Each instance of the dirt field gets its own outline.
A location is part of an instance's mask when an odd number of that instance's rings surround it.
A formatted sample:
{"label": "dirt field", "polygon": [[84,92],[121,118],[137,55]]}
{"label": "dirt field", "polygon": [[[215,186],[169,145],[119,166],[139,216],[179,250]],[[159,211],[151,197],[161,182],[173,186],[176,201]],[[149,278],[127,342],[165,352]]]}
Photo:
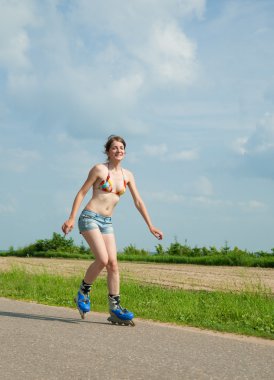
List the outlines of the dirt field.
{"label": "dirt field", "polygon": [[[119,264],[122,282],[130,278],[141,283],[147,283],[158,284],[169,287],[196,290],[200,289],[210,291],[215,290],[230,291],[228,290],[256,289],[260,286],[271,290],[274,295],[274,269],[262,268],[229,267],[219,266],[208,266],[173,264],[131,263],[120,262]],[[0,259],[0,271],[6,271],[10,269],[14,266],[24,268],[29,272],[34,273],[38,273],[45,272],[53,274],[61,274],[66,276],[77,275],[83,275],[89,264],[87,260],[73,260],[51,259],[29,258],[4,257]],[[101,276],[105,276],[105,270]]]}

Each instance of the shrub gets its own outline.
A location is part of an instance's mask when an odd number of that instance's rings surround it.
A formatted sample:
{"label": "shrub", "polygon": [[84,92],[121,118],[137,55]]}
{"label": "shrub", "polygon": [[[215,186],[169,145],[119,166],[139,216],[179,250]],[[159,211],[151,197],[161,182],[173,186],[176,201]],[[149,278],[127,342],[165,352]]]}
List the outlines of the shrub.
{"label": "shrub", "polygon": [[81,257],[81,255],[89,256],[93,255],[89,248],[85,248],[83,244],[79,247],[74,244],[73,238],[67,238],[57,233],[53,233],[52,238],[50,239],[42,239],[38,240],[34,243],[22,248],[15,250],[12,246],[8,252],[2,253],[1,255],[17,256],[24,257],[28,256],[39,257]]}
{"label": "shrub", "polygon": [[166,253],[162,245],[161,244],[157,244],[159,245],[155,246],[156,254],[159,255],[164,255]]}
{"label": "shrub", "polygon": [[175,241],[175,243],[171,243],[169,247],[166,252],[167,252],[168,255],[175,256],[191,256],[192,252],[192,251],[191,247],[190,247],[185,244],[186,245],[181,245],[179,242]]}
{"label": "shrub", "polygon": [[126,255],[133,256],[131,255],[137,256],[135,255],[142,256],[148,256],[149,254],[149,252],[143,249],[140,250],[135,247],[134,245],[130,244],[130,245],[124,248],[122,253],[125,255]]}

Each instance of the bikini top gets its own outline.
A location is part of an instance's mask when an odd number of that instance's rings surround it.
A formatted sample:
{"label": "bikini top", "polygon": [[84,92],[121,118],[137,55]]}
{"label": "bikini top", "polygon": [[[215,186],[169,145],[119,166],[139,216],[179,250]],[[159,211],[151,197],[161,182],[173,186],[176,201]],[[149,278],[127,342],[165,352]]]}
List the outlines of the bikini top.
{"label": "bikini top", "polygon": [[108,174],[106,180],[102,180],[97,188],[105,192],[113,193],[118,195],[120,196],[124,194],[125,193],[127,184],[125,179],[123,170],[121,169],[123,177],[123,181],[124,189],[123,187],[120,191],[114,192],[112,186],[112,182],[110,178],[109,170],[109,166],[108,169]]}

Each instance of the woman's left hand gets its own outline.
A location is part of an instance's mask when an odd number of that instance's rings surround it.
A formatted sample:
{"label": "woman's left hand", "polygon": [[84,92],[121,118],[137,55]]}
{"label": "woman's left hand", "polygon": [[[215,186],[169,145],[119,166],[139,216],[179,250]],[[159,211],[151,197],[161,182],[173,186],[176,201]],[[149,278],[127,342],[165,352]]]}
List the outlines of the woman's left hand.
{"label": "woman's left hand", "polygon": [[163,234],[160,230],[153,226],[151,226],[150,229],[151,233],[159,240],[162,240],[163,238]]}
{"label": "woman's left hand", "polygon": [[70,219],[66,221],[62,226],[62,230],[65,235],[66,235],[73,229],[74,225],[74,220]]}

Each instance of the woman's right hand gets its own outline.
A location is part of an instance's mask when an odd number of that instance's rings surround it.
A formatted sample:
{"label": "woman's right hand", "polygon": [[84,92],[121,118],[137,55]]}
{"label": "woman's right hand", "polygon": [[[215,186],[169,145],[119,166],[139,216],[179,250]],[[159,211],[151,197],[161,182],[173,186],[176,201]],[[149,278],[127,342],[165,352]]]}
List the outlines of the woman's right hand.
{"label": "woman's right hand", "polygon": [[163,238],[163,232],[153,226],[152,226],[149,228],[151,232],[158,240],[162,240]]}
{"label": "woman's right hand", "polygon": [[74,220],[70,219],[68,219],[62,226],[62,230],[65,235],[66,235],[73,229],[74,225]]}

